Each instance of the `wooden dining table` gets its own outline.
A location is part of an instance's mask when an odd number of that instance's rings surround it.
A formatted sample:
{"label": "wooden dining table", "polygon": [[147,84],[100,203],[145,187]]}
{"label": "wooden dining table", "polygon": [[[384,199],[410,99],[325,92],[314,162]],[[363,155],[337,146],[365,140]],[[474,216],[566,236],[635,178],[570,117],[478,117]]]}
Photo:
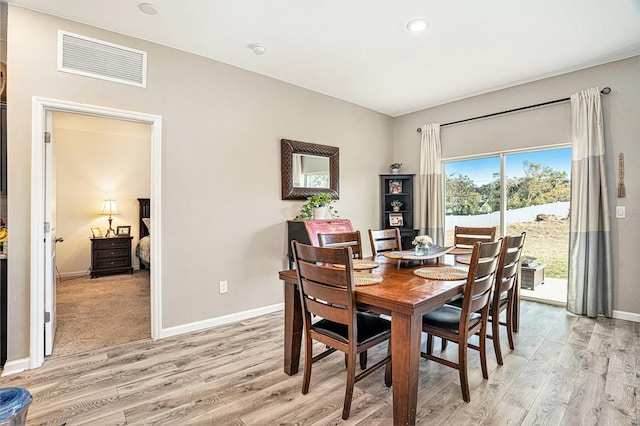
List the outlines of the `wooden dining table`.
{"label": "wooden dining table", "polygon": [[[465,280],[443,281],[422,278],[414,274],[415,269],[429,267],[458,267],[466,270],[467,265],[455,263],[455,256],[445,255],[437,264],[425,265],[389,259],[379,256],[376,260],[380,265],[370,272],[382,276],[383,281],[377,284],[357,286],[355,293],[356,303],[364,308],[391,316],[393,419],[393,425],[415,425],[416,417],[422,329],[422,315],[443,305],[448,301],[463,293]],[[284,315],[285,334],[284,339],[284,372],[289,375],[298,373],[303,327],[303,321],[300,300],[297,288],[297,276],[295,270],[279,271],[279,277],[284,283],[285,310]]]}

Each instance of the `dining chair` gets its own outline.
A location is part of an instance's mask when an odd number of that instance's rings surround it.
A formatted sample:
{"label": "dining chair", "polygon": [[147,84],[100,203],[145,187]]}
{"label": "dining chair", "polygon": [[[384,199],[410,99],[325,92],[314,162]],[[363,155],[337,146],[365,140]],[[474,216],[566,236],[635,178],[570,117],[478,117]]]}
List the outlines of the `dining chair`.
{"label": "dining chair", "polygon": [[[349,416],[352,397],[355,383],[364,378],[380,367],[385,366],[385,384],[391,387],[391,341],[391,326],[390,321],[375,315],[357,310],[355,299],[355,278],[353,266],[353,253],[351,247],[335,248],[316,247],[299,243],[294,240],[292,244],[298,279],[298,286],[303,316],[305,340],[305,363],[302,394],[307,394],[309,390],[312,364],[324,358],[337,350],[345,353],[347,360],[347,379],[342,418],[346,420]],[[388,340],[388,347],[386,357],[372,366],[356,375],[356,355]],[[327,346],[327,350],[313,356],[313,339]],[[342,264],[345,268],[335,268],[330,265]],[[317,319],[312,322],[312,314]]]}
{"label": "dining chair", "polygon": [[338,248],[345,247],[351,247],[353,252],[354,258],[363,259],[360,231],[351,231],[353,232],[331,233],[318,233],[318,239],[320,247]]}
{"label": "dining chair", "polygon": [[370,229],[368,230],[372,253],[372,258],[374,259],[381,253],[389,251],[402,251],[401,236],[398,228],[394,228],[392,229],[374,230]]}
{"label": "dining chair", "polygon": [[[462,308],[447,304],[424,315],[422,323],[422,331],[427,333],[426,352],[421,352],[421,356],[426,359],[435,361],[446,366],[458,369],[464,402],[470,402],[470,396],[467,369],[467,354],[468,348],[478,350],[480,355],[483,378],[488,379],[488,372],[486,360],[486,339],[490,297],[494,285],[498,262],[501,251],[502,239],[498,241],[483,243],[478,242],[474,244],[462,301]],[[456,363],[433,355],[433,335],[445,340],[454,342],[458,344],[458,359]],[[474,345],[468,341],[477,332],[480,336],[479,345]]]}
{"label": "dining chair", "polygon": [[465,227],[455,226],[454,231],[454,246],[457,248],[465,248],[472,249],[474,244],[477,242],[494,242],[496,235],[496,227]]}
{"label": "dining chair", "polygon": [[[486,337],[492,339],[497,361],[499,365],[503,365],[503,361],[500,343],[499,326],[502,325],[506,327],[507,335],[510,349],[514,351],[513,332],[513,326],[514,306],[516,302],[516,286],[519,285],[518,280],[518,276],[519,264],[525,239],[527,233],[523,232],[518,236],[505,236],[503,240],[503,245],[498,266],[496,277],[496,281],[489,312],[489,320],[492,326],[491,334]],[[506,310],[505,321],[500,321],[500,314]]]}
{"label": "dining chair", "polygon": [[[507,335],[510,349],[514,350],[513,332],[514,332],[513,320],[514,314],[514,308],[516,301],[516,287],[518,283],[519,264],[526,235],[525,231],[521,235],[515,236],[504,236],[496,276],[496,281],[490,304],[488,320],[491,322],[491,334],[488,333],[486,337],[492,340],[498,365],[503,365],[503,360],[500,341],[499,326],[501,325],[506,327]],[[462,299],[458,299],[448,303],[460,307],[462,306]],[[500,314],[506,311],[504,322],[500,320]]]}

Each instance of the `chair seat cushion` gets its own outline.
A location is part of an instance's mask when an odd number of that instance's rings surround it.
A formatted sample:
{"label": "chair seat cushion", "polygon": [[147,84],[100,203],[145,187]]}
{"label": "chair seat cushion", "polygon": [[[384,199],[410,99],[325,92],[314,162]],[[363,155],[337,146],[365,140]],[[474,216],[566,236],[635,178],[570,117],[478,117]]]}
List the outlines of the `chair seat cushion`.
{"label": "chair seat cushion", "polygon": [[[452,332],[456,332],[459,328],[459,326],[462,309],[458,307],[450,305],[445,305],[437,309],[428,313],[423,316],[423,326],[433,327]],[[470,316],[470,323],[480,320],[481,315],[477,313],[472,313]]]}
{"label": "chair seat cushion", "polygon": [[[456,299],[448,302],[447,301],[447,305],[450,305],[455,306],[461,308],[463,303],[463,297],[460,297]],[[506,294],[502,294],[500,298],[500,305],[508,301],[508,297]],[[490,309],[492,308],[493,304],[493,298],[490,303]]]}
{"label": "chair seat cushion", "polygon": [[[358,345],[366,343],[376,338],[384,335],[390,333],[391,327],[390,321],[375,315],[365,312],[357,312],[357,332],[358,330],[357,343]],[[348,330],[346,324],[340,324],[329,320],[324,319],[313,324],[312,328],[317,332],[340,341],[344,343],[348,343]]]}

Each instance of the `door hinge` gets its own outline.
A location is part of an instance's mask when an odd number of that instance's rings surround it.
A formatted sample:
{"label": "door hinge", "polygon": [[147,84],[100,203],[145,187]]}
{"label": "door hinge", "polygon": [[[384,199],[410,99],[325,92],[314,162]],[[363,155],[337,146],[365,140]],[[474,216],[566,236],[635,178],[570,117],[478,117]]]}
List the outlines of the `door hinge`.
{"label": "door hinge", "polygon": [[51,133],[49,132],[44,132],[44,143],[46,144],[51,142]]}
{"label": "door hinge", "polygon": [[44,315],[44,321],[45,323],[49,323],[51,320],[51,313],[49,312],[45,312]]}
{"label": "door hinge", "polygon": [[45,222],[44,225],[44,231],[45,233],[49,233],[50,231],[50,224],[49,222]]}

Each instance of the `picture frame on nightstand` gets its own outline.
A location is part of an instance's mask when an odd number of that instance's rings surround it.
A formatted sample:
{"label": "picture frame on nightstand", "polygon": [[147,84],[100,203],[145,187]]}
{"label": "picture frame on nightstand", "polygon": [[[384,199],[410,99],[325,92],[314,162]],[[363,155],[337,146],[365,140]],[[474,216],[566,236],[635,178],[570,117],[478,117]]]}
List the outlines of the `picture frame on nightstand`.
{"label": "picture frame on nightstand", "polygon": [[130,236],[131,226],[117,226],[116,231],[116,235],[120,237],[123,236]]}
{"label": "picture frame on nightstand", "polygon": [[101,229],[96,227],[97,228],[91,228],[92,236],[94,238],[102,238],[103,236]]}

